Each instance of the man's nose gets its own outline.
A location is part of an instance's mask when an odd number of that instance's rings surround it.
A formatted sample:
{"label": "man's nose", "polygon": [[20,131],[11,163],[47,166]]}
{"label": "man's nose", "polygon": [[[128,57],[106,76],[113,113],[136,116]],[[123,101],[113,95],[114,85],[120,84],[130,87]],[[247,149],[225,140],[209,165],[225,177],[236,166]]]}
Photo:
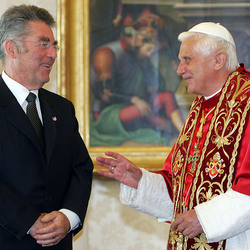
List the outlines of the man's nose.
{"label": "man's nose", "polygon": [[57,51],[54,46],[51,45],[48,50],[48,57],[50,57],[54,59],[54,61],[57,57]]}
{"label": "man's nose", "polygon": [[183,75],[184,71],[185,73],[185,68],[182,62],[180,62],[178,66],[176,71],[178,75],[181,75],[179,76]]}

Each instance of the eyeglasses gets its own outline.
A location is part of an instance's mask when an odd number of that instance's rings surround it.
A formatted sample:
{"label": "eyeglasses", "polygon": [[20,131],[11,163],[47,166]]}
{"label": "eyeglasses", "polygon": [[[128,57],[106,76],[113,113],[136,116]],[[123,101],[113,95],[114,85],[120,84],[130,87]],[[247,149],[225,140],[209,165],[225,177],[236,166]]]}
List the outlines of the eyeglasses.
{"label": "eyeglasses", "polygon": [[40,46],[40,50],[45,51],[49,49],[51,45],[52,45],[55,50],[57,52],[59,51],[60,47],[56,44],[55,43],[51,44],[50,42],[40,41],[32,41],[24,40],[20,40],[14,39],[17,41],[23,41],[28,42],[35,43]]}

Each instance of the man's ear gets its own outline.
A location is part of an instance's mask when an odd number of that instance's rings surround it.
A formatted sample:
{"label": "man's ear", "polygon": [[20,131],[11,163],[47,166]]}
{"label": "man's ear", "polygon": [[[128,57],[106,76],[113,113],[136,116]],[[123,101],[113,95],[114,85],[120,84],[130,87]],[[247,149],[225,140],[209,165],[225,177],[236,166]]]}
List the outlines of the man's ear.
{"label": "man's ear", "polygon": [[13,59],[17,58],[16,57],[17,52],[18,54],[18,49],[16,45],[13,41],[9,40],[6,40],[5,43],[5,50],[7,55]]}
{"label": "man's ear", "polygon": [[216,70],[220,70],[225,64],[227,59],[227,55],[223,52],[217,52],[215,55],[215,60],[214,69]]}

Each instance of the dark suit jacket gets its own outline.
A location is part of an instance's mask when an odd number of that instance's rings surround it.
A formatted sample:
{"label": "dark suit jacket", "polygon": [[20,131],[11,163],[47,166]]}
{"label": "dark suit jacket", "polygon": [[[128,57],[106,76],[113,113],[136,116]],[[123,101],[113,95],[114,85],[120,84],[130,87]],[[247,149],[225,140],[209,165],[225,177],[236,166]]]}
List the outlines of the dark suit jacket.
{"label": "dark suit jacket", "polygon": [[[36,133],[27,117],[14,96],[10,91],[0,75],[0,250],[21,250],[44,249],[39,246],[32,237],[26,234],[30,228],[39,216],[41,212],[49,212],[63,208],[69,209],[77,214],[83,223],[91,190],[92,175],[93,165],[86,148],[78,132],[78,125],[75,115],[74,108],[71,102],[59,96],[44,89],[39,90],[39,98],[41,105],[43,119],[45,140],[45,153],[42,152]],[[50,247],[47,249],[54,249],[67,250],[71,249],[72,234],[70,232],[65,239],[61,241],[60,245],[56,247]],[[78,232],[81,228],[81,225],[74,233]]]}

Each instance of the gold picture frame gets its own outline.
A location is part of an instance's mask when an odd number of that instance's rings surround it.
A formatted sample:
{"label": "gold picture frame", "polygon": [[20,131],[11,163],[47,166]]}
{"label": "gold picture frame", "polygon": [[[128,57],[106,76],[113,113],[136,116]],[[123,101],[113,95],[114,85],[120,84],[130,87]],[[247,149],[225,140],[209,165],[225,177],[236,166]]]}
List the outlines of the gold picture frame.
{"label": "gold picture frame", "polygon": [[[65,0],[58,0],[58,39],[62,48],[59,55],[58,72],[59,94],[68,98],[74,103],[79,124],[79,128],[80,132],[83,137],[95,167],[94,172],[100,167],[96,165],[96,157],[104,155],[104,151],[115,151],[127,157],[137,165],[151,171],[161,170],[165,160],[171,150],[170,146],[119,146],[112,147],[106,146],[105,147],[99,146],[96,147],[90,146],[90,57],[90,25],[89,0],[75,0],[70,2]],[[204,5],[202,8],[200,4],[188,4],[183,3],[175,5],[185,18],[192,17],[190,11],[194,12],[197,17],[196,19],[197,23],[203,19],[201,17],[205,7],[217,13],[218,9],[223,12],[223,8],[236,11],[236,13],[240,13],[241,9],[246,9],[249,14],[250,4],[224,3],[217,6],[213,3],[213,7]],[[164,4],[175,1],[162,0],[160,1],[137,1],[139,2]],[[187,24],[188,28],[194,24],[194,18]],[[187,96],[188,102],[192,102],[193,96]],[[180,89],[181,95],[185,95],[185,89]],[[212,12],[209,16],[213,16]]]}
{"label": "gold picture frame", "polygon": [[89,0],[76,0],[69,3],[65,0],[58,0],[58,22],[60,23],[58,33],[58,39],[62,48],[59,55],[58,71],[60,72],[58,76],[59,88],[59,94],[68,98],[74,103],[79,124],[79,128],[95,166],[95,171],[99,168],[96,164],[96,157],[103,155],[105,151],[113,151],[118,152],[128,158],[136,164],[149,170],[154,171],[161,169],[167,156],[171,149],[171,147],[150,147],[146,146],[122,147],[90,147],[90,131],[89,122],[90,102],[89,93],[90,89],[89,84],[89,70],[89,46]]}

